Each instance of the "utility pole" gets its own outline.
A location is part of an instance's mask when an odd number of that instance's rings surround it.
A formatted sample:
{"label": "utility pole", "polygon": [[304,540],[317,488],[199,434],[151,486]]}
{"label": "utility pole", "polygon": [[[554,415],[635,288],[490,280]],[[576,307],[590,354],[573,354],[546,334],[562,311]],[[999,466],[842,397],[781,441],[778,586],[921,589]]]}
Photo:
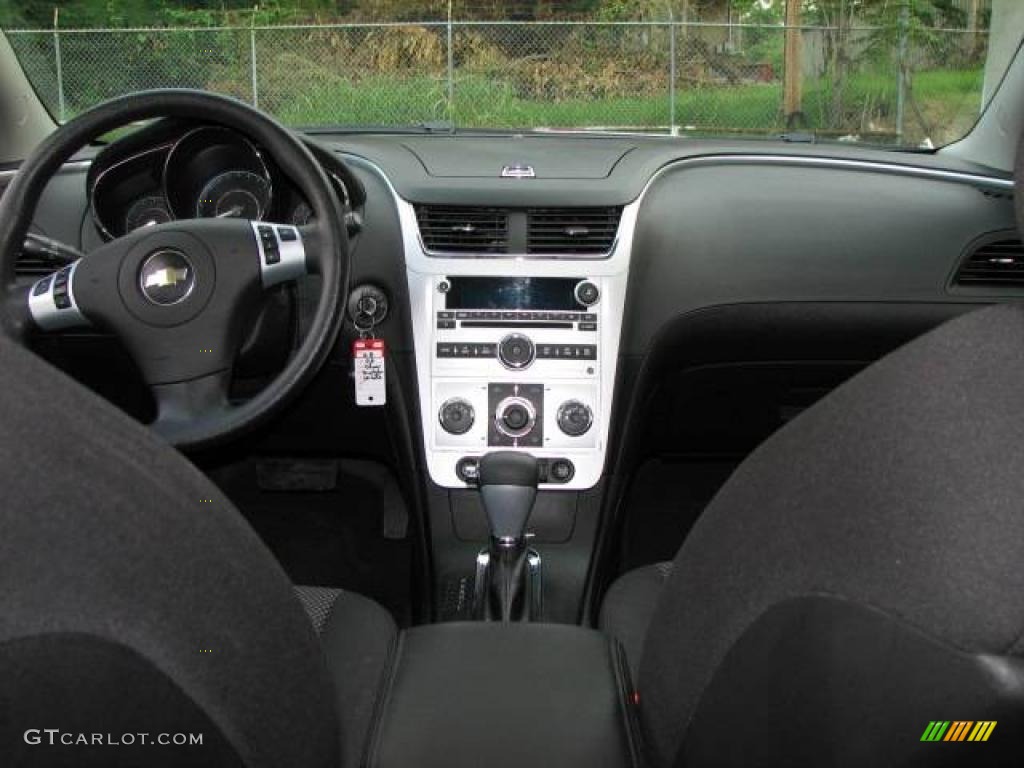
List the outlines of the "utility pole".
{"label": "utility pole", "polygon": [[968,43],[968,51],[973,56],[978,49],[978,19],[980,8],[980,0],[970,0],[967,17]]}
{"label": "utility pole", "polygon": [[803,119],[802,100],[802,75],[801,0],[786,0],[785,19],[784,84],[784,112],[787,128],[793,128],[796,121]]}

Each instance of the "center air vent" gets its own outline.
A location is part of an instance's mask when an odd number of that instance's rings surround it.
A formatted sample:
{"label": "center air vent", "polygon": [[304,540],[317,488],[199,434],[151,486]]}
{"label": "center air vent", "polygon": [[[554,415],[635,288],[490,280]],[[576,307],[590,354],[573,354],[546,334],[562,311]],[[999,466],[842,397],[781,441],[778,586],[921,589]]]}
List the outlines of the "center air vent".
{"label": "center air vent", "polygon": [[527,253],[536,254],[602,254],[610,251],[616,238],[621,211],[620,207],[576,208],[575,207],[533,209],[527,210]]}
{"label": "center air vent", "polygon": [[415,210],[422,241],[428,251],[456,253],[505,253],[508,249],[508,211],[498,208],[462,206],[416,205]]}
{"label": "center air vent", "polygon": [[1024,244],[1016,237],[991,241],[977,246],[961,264],[954,280],[957,285],[987,285],[1013,287],[1024,287]]}

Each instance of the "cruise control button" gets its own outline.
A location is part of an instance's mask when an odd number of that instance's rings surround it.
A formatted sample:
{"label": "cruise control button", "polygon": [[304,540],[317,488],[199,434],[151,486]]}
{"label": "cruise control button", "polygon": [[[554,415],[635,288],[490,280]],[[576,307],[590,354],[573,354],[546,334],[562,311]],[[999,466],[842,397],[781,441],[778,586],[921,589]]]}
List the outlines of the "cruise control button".
{"label": "cruise control button", "polygon": [[60,294],[55,294],[54,297],[55,306],[59,309],[66,309],[71,307],[71,301],[69,296],[65,292]]}
{"label": "cruise control button", "polygon": [[294,228],[288,227],[278,227],[277,230],[278,235],[282,241],[293,241],[297,240],[297,234]]}
{"label": "cruise control button", "polygon": [[39,296],[48,292],[51,284],[51,277],[46,277],[37,283],[33,290],[33,296]]}

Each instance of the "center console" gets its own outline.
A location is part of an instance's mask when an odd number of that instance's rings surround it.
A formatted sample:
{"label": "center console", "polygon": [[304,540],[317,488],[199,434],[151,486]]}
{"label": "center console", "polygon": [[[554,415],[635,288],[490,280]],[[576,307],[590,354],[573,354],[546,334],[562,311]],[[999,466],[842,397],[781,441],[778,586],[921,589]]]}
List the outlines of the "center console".
{"label": "center console", "polygon": [[544,449],[552,455],[541,461],[541,481],[555,486],[571,483],[578,462],[594,452],[598,441],[595,419],[601,417],[600,366],[605,362],[599,354],[601,279],[579,275],[571,277],[494,277],[441,275],[433,277],[433,344],[431,362],[432,394],[437,416],[432,426],[431,442],[435,450],[457,454],[455,473],[464,483],[476,480],[478,454],[485,450],[501,448]]}
{"label": "center console", "polygon": [[[424,446],[430,478],[445,489],[476,485],[479,457],[493,450],[526,451],[539,458],[541,489],[587,489],[599,482],[605,459],[631,248],[638,203],[623,207],[608,252],[569,256],[556,253],[450,253],[427,251],[414,206],[398,197],[411,305]],[[456,216],[454,228],[469,232],[474,227],[470,212],[464,225]],[[510,212],[510,229],[521,214]],[[571,235],[584,228],[564,228]]]}
{"label": "center console", "polygon": [[541,765],[569,768],[627,768],[638,764],[635,702],[626,663],[616,642],[596,630],[557,624],[498,624],[478,622],[429,625],[404,631],[395,651],[392,670],[378,706],[379,718],[367,752],[366,764],[372,768],[395,768],[413,765],[423,768],[458,768],[484,765],[494,768]]}

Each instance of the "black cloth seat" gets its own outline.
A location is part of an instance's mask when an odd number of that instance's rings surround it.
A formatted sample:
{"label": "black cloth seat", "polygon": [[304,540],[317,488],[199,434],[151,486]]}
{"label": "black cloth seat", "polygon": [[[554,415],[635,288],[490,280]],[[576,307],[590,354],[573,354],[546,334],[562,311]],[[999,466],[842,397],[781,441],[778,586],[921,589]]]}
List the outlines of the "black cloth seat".
{"label": "black cloth seat", "polygon": [[[659,565],[624,575],[610,590],[600,624],[625,644],[636,674],[641,729],[651,765],[660,767],[778,765],[1009,765],[1024,754],[1024,505],[1024,307],[1006,304],[960,317],[903,347],[851,379],[768,439],[737,469],[693,526],[667,574]],[[921,738],[932,722],[948,722],[953,735],[984,722],[997,722],[989,741],[955,754]]]}
{"label": "black cloth seat", "polygon": [[376,602],[356,593],[336,588],[313,586],[295,586],[295,591],[320,639],[338,698],[338,711],[343,733],[348,735],[342,746],[344,767],[360,765],[368,745],[366,740],[370,733],[379,695],[382,693],[398,639],[398,630],[392,615]]}
{"label": "black cloth seat", "polygon": [[602,604],[598,626],[605,632],[618,640],[624,648],[633,680],[637,680],[642,651],[648,628],[653,617],[666,582],[671,574],[673,565],[670,560],[636,568],[622,575],[609,587]]}
{"label": "black cloth seat", "polygon": [[[188,461],[144,428],[37,357],[0,335],[0,531],[0,749],[10,765],[280,766],[330,768],[360,764],[374,710],[398,634],[392,617],[377,604],[352,592],[294,586],[268,550],[228,499]],[[202,745],[50,746],[26,742],[25,731],[53,727],[72,734],[177,733],[202,734]]]}

